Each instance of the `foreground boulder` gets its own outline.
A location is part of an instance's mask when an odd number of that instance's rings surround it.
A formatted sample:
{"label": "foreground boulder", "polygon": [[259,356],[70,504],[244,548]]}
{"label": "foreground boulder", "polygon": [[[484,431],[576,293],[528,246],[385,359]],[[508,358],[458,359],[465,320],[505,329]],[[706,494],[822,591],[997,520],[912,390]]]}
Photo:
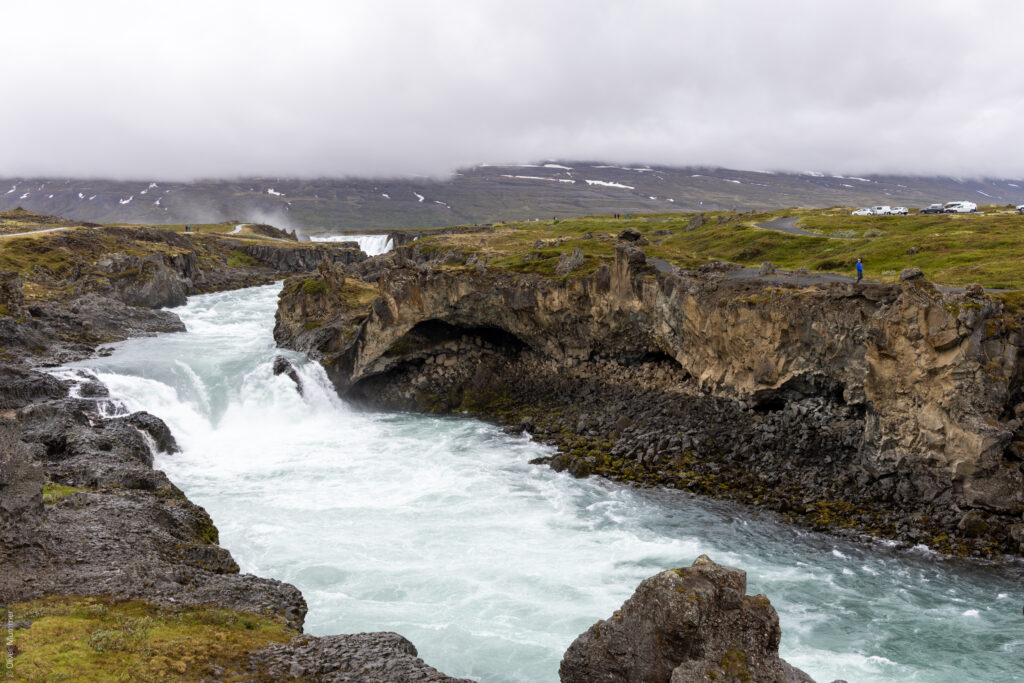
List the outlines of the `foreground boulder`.
{"label": "foreground boulder", "polygon": [[746,573],[741,570],[719,565],[703,554],[690,567],[664,571],[643,581],[635,592],[611,618],[598,622],[575,640],[566,652],[560,665],[560,678],[563,683],[680,683],[692,681],[771,681],[799,683],[814,682],[808,675],[779,658],[778,650],[781,634],[777,613],[764,595],[746,596]]}

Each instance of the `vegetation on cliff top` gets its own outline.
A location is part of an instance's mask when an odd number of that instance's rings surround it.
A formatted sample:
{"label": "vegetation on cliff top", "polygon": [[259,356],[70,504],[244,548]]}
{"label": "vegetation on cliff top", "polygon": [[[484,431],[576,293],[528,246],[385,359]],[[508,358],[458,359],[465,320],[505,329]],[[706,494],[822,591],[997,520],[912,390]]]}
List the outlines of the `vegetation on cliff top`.
{"label": "vegetation on cliff top", "polygon": [[[83,225],[56,217],[15,210],[0,213],[0,269],[18,272],[24,280],[23,293],[28,301],[62,298],[71,293],[64,285],[66,281],[88,278],[114,279],[141,275],[136,268],[109,272],[98,266],[102,258],[121,255],[145,258],[157,254],[173,257],[193,252],[198,266],[203,269],[260,267],[265,264],[241,250],[247,245],[272,242],[275,248],[307,249],[316,246],[278,239],[255,232],[230,233],[236,224],[201,225],[198,232],[184,233],[184,226],[147,226],[135,225],[107,226]],[[53,228],[63,229],[40,232]]]}
{"label": "vegetation on cliff top", "polygon": [[207,678],[222,680],[261,680],[246,669],[248,654],[273,643],[287,642],[295,633],[278,620],[230,610],[202,607],[167,609],[136,601],[124,602],[95,597],[55,596],[7,606],[12,622],[28,620],[32,627],[13,630],[13,672],[18,680],[39,681],[191,681]]}
{"label": "vegetation on cliff top", "polygon": [[[488,267],[553,276],[560,256],[578,247],[584,252],[584,265],[571,275],[586,275],[613,258],[615,237],[628,226],[639,230],[650,244],[642,246],[648,257],[662,259],[681,268],[693,268],[713,260],[757,267],[767,260],[782,268],[853,275],[856,259],[863,257],[869,281],[896,282],[902,269],[913,266],[921,268],[929,279],[940,284],[961,285],[977,282],[988,288],[1024,289],[1024,216],[1002,210],[980,214],[851,217],[847,208],[824,210],[793,209],[762,213],[709,212],[696,219],[696,214],[655,214],[616,219],[604,216],[562,220],[499,224],[486,233],[429,236],[416,242],[424,250],[457,248],[462,254],[486,258]],[[821,236],[792,235],[758,226],[780,217],[796,218],[798,227]]]}

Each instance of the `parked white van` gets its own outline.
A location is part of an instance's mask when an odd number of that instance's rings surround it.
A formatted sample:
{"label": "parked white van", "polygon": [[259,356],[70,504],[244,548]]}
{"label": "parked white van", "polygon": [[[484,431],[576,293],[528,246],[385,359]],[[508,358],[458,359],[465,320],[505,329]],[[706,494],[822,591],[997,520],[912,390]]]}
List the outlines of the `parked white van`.
{"label": "parked white van", "polygon": [[891,207],[886,205],[887,206],[876,206],[871,208],[872,213],[875,215],[890,215],[892,212]]}
{"label": "parked white van", "polygon": [[944,204],[943,213],[971,213],[977,211],[977,204],[969,201],[955,201]]}

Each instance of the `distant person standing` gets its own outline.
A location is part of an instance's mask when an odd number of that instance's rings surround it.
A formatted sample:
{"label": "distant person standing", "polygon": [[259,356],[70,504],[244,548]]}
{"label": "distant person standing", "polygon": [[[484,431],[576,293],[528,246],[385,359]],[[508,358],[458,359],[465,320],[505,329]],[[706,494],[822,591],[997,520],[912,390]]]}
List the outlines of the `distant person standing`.
{"label": "distant person standing", "polygon": [[856,283],[860,283],[863,278],[863,263],[861,258],[858,258],[856,264],[857,278]]}

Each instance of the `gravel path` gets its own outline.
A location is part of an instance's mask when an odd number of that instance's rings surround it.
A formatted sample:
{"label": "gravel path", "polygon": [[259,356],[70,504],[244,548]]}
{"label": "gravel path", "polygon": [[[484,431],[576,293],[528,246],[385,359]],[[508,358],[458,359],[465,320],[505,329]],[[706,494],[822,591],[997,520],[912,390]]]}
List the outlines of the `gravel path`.
{"label": "gravel path", "polygon": [[0,234],[0,238],[7,237],[19,236],[43,233],[66,230],[70,229],[75,226],[68,226],[66,227],[62,227],[43,229],[23,232],[4,234]]}

